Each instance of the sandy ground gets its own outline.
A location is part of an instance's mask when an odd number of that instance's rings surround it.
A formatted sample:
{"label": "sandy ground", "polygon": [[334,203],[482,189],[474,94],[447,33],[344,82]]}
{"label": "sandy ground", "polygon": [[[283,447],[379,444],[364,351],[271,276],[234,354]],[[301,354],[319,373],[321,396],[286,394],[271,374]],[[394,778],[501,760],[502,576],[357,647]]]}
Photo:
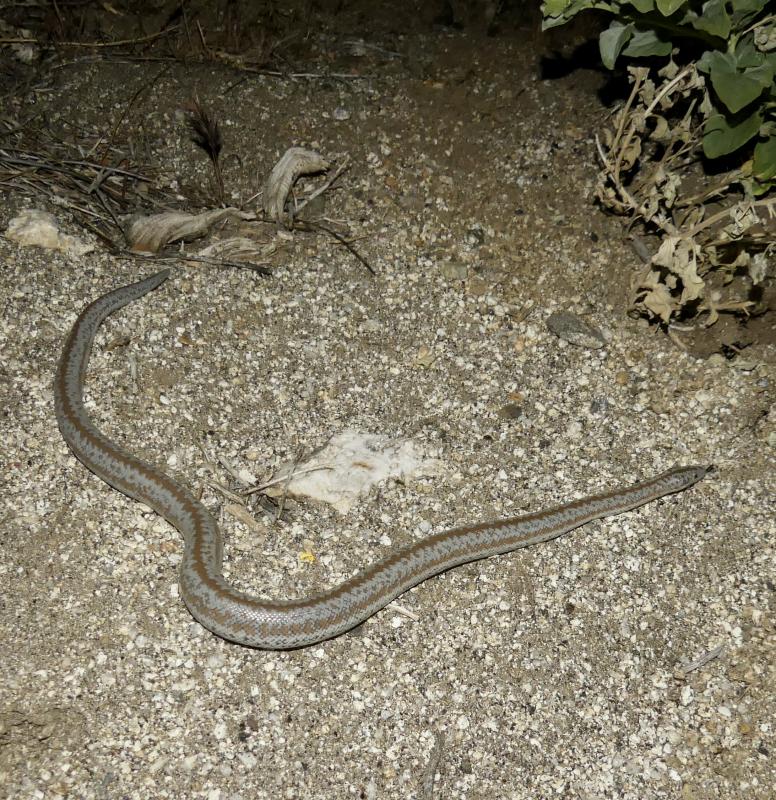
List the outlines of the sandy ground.
{"label": "sandy ground", "polygon": [[[174,109],[195,90],[220,114],[227,138],[227,184],[246,197],[291,143],[351,157],[353,166],[327,202],[326,215],[350,222],[376,277],[329,238],[297,234],[274,255],[272,276],[181,263],[165,286],[110,319],[99,336],[88,380],[89,409],[109,436],[174,474],[220,516],[227,542],[226,571],[237,586],[277,598],[332,586],[393,546],[448,526],[532,510],[649,476],[678,463],[714,463],[717,471],[688,492],[583,528],[555,542],[464,567],[427,582],[399,600],[415,619],[390,606],[351,634],[309,649],[282,653],[255,651],[220,641],[192,621],[177,593],[180,535],[146,508],[110,489],[72,458],[53,420],[51,379],[65,334],[85,302],[154,269],[100,252],[77,259],[0,240],[2,455],[0,681],[0,793],[12,798],[511,798],[772,798],[774,703],[774,351],[757,347],[742,365],[716,357],[699,361],[661,333],[625,315],[626,286],[638,264],[618,228],[590,204],[601,75],[580,69],[551,80],[537,77],[537,53],[506,38],[488,40],[486,49],[459,32],[401,42],[404,53],[423,54],[422,70],[412,58],[356,61],[355,68],[384,77],[367,81],[293,81],[255,76],[230,89],[218,67],[172,67],[141,97],[126,124],[147,139],[158,161],[189,181],[207,184],[208,165],[175,126]],[[445,467],[439,476],[381,485],[343,517],[326,505],[290,500],[279,523],[252,503],[253,525],[228,514],[213,482],[240,489],[222,463],[263,479],[285,460],[303,457],[346,428],[411,440]],[[158,70],[152,64],[79,63],[38,87],[37,102],[85,125],[104,125]],[[602,331],[607,345],[597,351],[570,345],[547,330],[548,315],[568,309]],[[21,208],[44,206],[43,201],[7,193],[0,215],[2,226]]]}

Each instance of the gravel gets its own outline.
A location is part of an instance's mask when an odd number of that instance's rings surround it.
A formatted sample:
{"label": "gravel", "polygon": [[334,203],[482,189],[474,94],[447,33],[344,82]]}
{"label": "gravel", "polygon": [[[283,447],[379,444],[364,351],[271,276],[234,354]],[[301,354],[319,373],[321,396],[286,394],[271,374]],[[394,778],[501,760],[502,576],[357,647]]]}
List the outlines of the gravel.
{"label": "gravel", "polygon": [[[69,455],[53,417],[51,379],[66,330],[88,300],[151,271],[143,264],[98,253],[77,259],[1,240],[3,466],[0,642],[0,784],[12,798],[469,798],[768,798],[774,783],[774,549],[773,348],[762,346],[745,372],[721,359],[697,360],[670,339],[626,316],[623,289],[635,264],[615,225],[589,206],[599,77],[587,73],[549,82],[536,79],[525,52],[496,39],[492,53],[479,52],[475,77],[441,86],[397,72],[376,83],[320,86],[258,78],[236,88],[220,111],[229,121],[231,150],[245,153],[245,181],[292,144],[349,153],[353,163],[326,213],[352,221],[376,278],[331,239],[300,234],[284,239],[269,277],[182,263],[165,286],[110,319],[99,334],[88,378],[89,409],[109,437],[173,473],[222,518],[229,578],[239,587],[273,597],[305,594],[337,583],[389,547],[452,525],[535,510],[684,463],[715,463],[716,472],[692,489],[619,517],[597,522],[552,543],[466,566],[424,583],[385,610],[352,633],[310,649],[280,653],[253,651],[220,641],[193,622],[177,594],[180,536],[148,509],[110,489]],[[347,428],[411,441],[443,466],[439,475],[382,484],[342,516],[324,504],[289,500],[280,522],[251,500],[252,524],[221,511],[225,501],[212,483],[239,489],[228,469],[266,479],[279,464],[307,455]],[[67,71],[43,102],[56,106],[77,90],[85,119],[122,103],[152,72],[150,65],[125,66],[123,82],[86,64]],[[207,166],[166,128],[163,108],[172,108],[189,73],[174,65],[133,111],[157,127],[159,156],[191,180],[206,181]],[[545,321],[553,312],[572,312],[602,333],[600,349],[575,348],[549,332]],[[34,201],[13,195],[0,212],[2,224]],[[452,40],[442,37],[426,45],[444,65]],[[258,108],[269,111],[259,144],[251,122]]]}

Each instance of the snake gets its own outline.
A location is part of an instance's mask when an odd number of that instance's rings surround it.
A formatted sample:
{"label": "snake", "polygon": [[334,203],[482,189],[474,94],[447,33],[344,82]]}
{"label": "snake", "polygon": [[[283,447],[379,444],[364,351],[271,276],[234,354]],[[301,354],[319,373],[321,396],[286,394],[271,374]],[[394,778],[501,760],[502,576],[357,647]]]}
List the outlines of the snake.
{"label": "snake", "polygon": [[194,619],[218,637],[253,648],[279,650],[299,648],[323,642],[356,627],[415,585],[457,566],[551,540],[589,522],[632,510],[669,494],[680,492],[699,482],[713,467],[709,466],[679,466],[644,481],[513,518],[458,527],[422,538],[388,552],[384,557],[328,591],[296,599],[266,599],[240,591],[227,581],[222,573],[223,539],[215,518],[207,508],[173,478],[114,443],[98,429],[86,411],[83,398],[84,381],[96,333],[105,318],[160,286],[170,276],[169,268],[103,295],[87,305],[77,318],[64,343],[54,382],[55,415],[64,441],[86,468],[118,491],[150,507],[179,531],[185,542],[179,570],[180,596]]}

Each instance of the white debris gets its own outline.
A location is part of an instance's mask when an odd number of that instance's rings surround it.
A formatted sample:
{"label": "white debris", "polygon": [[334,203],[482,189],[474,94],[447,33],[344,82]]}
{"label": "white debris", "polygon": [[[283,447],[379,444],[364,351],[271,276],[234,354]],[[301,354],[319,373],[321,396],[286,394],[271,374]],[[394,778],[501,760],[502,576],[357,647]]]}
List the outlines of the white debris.
{"label": "white debris", "polygon": [[292,475],[289,481],[280,480],[266,491],[273,496],[303,496],[328,503],[341,513],[349,511],[358,497],[380,482],[390,479],[410,480],[422,476],[433,476],[441,473],[441,461],[424,458],[416,444],[408,440],[392,440],[388,437],[351,430],[346,430],[330,439],[328,443],[304,463],[287,464],[282,467],[276,477],[281,478]]}
{"label": "white debris", "polygon": [[81,256],[94,250],[94,246],[76,237],[61,232],[58,221],[53,214],[39,209],[32,209],[23,212],[10,220],[5,232],[5,237],[24,246],[36,245],[51,250],[57,250],[70,255]]}

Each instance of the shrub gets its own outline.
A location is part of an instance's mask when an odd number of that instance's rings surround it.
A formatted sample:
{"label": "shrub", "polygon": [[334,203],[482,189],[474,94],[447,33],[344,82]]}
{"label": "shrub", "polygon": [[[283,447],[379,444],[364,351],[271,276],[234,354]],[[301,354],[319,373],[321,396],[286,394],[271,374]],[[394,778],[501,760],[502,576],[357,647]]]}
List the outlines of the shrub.
{"label": "shrub", "polygon": [[[609,27],[599,35],[602,63],[611,70],[620,59],[626,59],[631,90],[628,98],[614,113],[608,126],[596,140],[602,167],[595,195],[604,206],[661,235],[663,241],[634,286],[633,309],[665,323],[703,313],[705,325],[713,325],[721,311],[748,313],[755,304],[747,296],[752,286],[764,283],[773,269],[776,165],[776,15],[770,13],[768,0],[610,0],[546,0],[542,6],[544,29],[563,24],[586,8],[614,15]],[[699,183],[698,164],[705,168]],[[746,275],[749,290],[740,280]]]}

